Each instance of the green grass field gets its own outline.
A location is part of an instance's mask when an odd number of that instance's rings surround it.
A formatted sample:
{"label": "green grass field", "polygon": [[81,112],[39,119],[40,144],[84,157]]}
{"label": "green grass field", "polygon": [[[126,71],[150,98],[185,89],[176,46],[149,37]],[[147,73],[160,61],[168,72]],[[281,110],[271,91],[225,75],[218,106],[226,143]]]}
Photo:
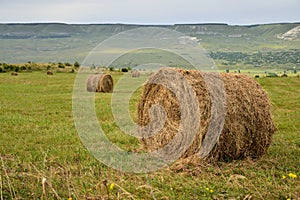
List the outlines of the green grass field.
{"label": "green grass field", "polygon": [[[120,172],[107,167],[92,157],[81,142],[75,128],[72,113],[72,91],[76,74],[68,73],[56,73],[52,76],[47,76],[45,72],[34,72],[30,73],[19,73],[18,77],[13,77],[8,73],[0,73],[0,173],[0,199],[129,199],[300,199],[300,193],[300,89],[300,77],[276,78],[261,78],[257,79],[268,93],[273,105],[272,111],[278,130],[267,155],[258,160],[235,161],[230,163],[219,163],[215,165],[203,164],[202,168],[195,174],[187,172],[174,172],[166,169],[148,174],[136,174]],[[137,140],[122,133],[115,124],[110,109],[110,102],[111,94],[96,94],[96,101],[97,113],[103,129],[115,144],[125,149],[134,149],[139,145]],[[133,114],[140,93],[136,92],[132,98],[130,107]],[[121,75],[113,75],[115,81],[119,79]]]}

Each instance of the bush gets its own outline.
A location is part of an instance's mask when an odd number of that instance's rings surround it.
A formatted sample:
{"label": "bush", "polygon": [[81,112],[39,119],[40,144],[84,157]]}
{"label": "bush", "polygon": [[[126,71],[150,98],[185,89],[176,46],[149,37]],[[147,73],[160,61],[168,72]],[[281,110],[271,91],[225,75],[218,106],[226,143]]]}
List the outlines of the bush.
{"label": "bush", "polygon": [[24,71],[25,69],[26,71],[26,67],[25,66],[21,66],[20,70]]}
{"label": "bush", "polygon": [[73,65],[75,65],[73,66],[77,68],[80,67],[80,64],[76,61]]}
{"label": "bush", "polygon": [[63,64],[66,66],[72,66],[70,63],[66,62]]}
{"label": "bush", "polygon": [[3,69],[6,70],[8,69],[8,65],[6,63],[2,63]]}
{"label": "bush", "polygon": [[14,69],[15,72],[19,72],[20,67],[19,66],[15,66]]}
{"label": "bush", "polygon": [[266,77],[278,77],[278,75],[277,74],[272,72],[268,72]]}
{"label": "bush", "polygon": [[3,71],[3,70],[0,66],[0,73],[4,72]]}
{"label": "bush", "polygon": [[121,71],[124,72],[128,72],[128,69],[126,68],[122,68]]}
{"label": "bush", "polygon": [[96,67],[93,63],[90,68],[91,69],[96,69]]}
{"label": "bush", "polygon": [[10,71],[13,71],[14,70],[14,66],[13,65],[9,65],[8,67]]}
{"label": "bush", "polygon": [[64,64],[62,63],[58,63],[58,68],[65,68]]}

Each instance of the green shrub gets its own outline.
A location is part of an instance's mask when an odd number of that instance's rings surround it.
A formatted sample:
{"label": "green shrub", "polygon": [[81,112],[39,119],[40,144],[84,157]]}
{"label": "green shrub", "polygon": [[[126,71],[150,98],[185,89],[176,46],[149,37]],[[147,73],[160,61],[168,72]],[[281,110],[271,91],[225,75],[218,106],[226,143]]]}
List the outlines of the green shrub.
{"label": "green shrub", "polygon": [[2,63],[3,69],[7,70],[8,69],[8,65],[6,63]]}
{"label": "green shrub", "polygon": [[19,72],[20,68],[19,66],[15,66],[14,69],[15,72]]}
{"label": "green shrub", "polygon": [[58,68],[65,68],[64,64],[62,63],[58,63]]}
{"label": "green shrub", "polygon": [[278,77],[278,75],[277,74],[272,72],[268,72],[267,75],[267,77]]}
{"label": "green shrub", "polygon": [[93,63],[90,68],[91,69],[96,69],[96,67]]}
{"label": "green shrub", "polygon": [[80,64],[76,61],[73,65],[75,65],[73,66],[77,68],[80,67]]}
{"label": "green shrub", "polygon": [[66,66],[72,66],[70,63],[66,62],[63,64]]}
{"label": "green shrub", "polygon": [[14,66],[13,65],[9,65],[8,68],[11,72],[12,71],[14,70]]}
{"label": "green shrub", "polygon": [[121,71],[124,72],[128,72],[128,69],[126,68],[122,68]]}

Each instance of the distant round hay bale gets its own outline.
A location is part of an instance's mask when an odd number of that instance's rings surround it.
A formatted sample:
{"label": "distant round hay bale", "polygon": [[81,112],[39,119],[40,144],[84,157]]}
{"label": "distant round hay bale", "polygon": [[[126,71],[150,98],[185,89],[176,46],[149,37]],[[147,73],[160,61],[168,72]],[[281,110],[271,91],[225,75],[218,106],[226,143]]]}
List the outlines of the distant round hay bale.
{"label": "distant round hay bale", "polygon": [[87,87],[87,91],[92,92],[101,92],[108,93],[113,91],[113,85],[114,87],[112,76],[108,74],[95,74],[97,75],[93,75],[89,76],[86,83]]}
{"label": "distant round hay bale", "polygon": [[[226,73],[219,76],[223,81],[226,94],[226,113],[225,122],[218,141],[206,159],[210,161],[226,161],[248,157],[254,158],[258,158],[265,154],[271,143],[272,137],[276,130],[271,117],[270,103],[266,93],[260,85],[253,79],[246,75]],[[180,125],[181,115],[179,102],[173,92],[166,88],[160,84],[154,84],[153,80],[158,79],[166,74],[166,72],[174,70],[182,75],[192,87],[198,100],[200,120],[200,125],[196,135],[190,146],[182,153],[181,158],[187,158],[199,154],[202,143],[208,129],[211,119],[212,100],[203,75],[208,76],[217,76],[212,73],[205,73],[195,70],[187,70],[163,68],[149,78],[144,87],[142,95],[138,105],[138,124],[142,126],[147,126],[150,122],[149,110],[154,104],[159,104],[165,109],[166,117],[166,121],[162,129],[154,135],[149,137],[145,137],[140,140],[143,149],[150,152],[162,148],[174,139]],[[147,133],[140,132],[142,136],[147,136]]]}
{"label": "distant round hay bale", "polygon": [[16,72],[11,72],[11,76],[18,76],[18,73]]}
{"label": "distant round hay bale", "polygon": [[53,72],[49,70],[47,71],[47,75],[53,75]]}
{"label": "distant round hay bale", "polygon": [[131,73],[132,77],[139,77],[140,76],[140,72],[136,70],[133,70]]}

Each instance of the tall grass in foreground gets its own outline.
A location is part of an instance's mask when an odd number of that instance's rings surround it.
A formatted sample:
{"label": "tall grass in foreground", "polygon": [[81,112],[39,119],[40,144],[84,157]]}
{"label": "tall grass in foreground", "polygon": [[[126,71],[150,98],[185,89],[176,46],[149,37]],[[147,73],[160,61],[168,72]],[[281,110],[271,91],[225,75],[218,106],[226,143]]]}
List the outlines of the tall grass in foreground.
{"label": "tall grass in foreground", "polygon": [[[167,169],[149,174],[135,174],[125,173],[108,168],[92,157],[80,141],[75,128],[72,115],[72,94],[73,84],[76,74],[66,73],[58,73],[53,76],[48,76],[41,72],[21,73],[17,77],[13,77],[6,73],[0,75],[0,199],[147,199],[289,199],[295,199],[300,198],[300,165],[299,161],[300,155],[300,77],[278,78],[265,78],[257,79],[267,91],[272,102],[274,119],[278,129],[268,154],[259,160],[235,161],[231,163],[219,163],[215,165],[204,165],[196,175],[184,172],[173,172]],[[131,150],[138,147],[138,142],[135,138],[128,136],[120,131],[114,122],[110,109],[110,102],[111,94],[96,94],[96,100],[97,114],[102,127],[110,140],[123,149]],[[130,107],[133,116],[141,89],[132,96]],[[119,79],[121,75],[113,75],[115,80]]]}

